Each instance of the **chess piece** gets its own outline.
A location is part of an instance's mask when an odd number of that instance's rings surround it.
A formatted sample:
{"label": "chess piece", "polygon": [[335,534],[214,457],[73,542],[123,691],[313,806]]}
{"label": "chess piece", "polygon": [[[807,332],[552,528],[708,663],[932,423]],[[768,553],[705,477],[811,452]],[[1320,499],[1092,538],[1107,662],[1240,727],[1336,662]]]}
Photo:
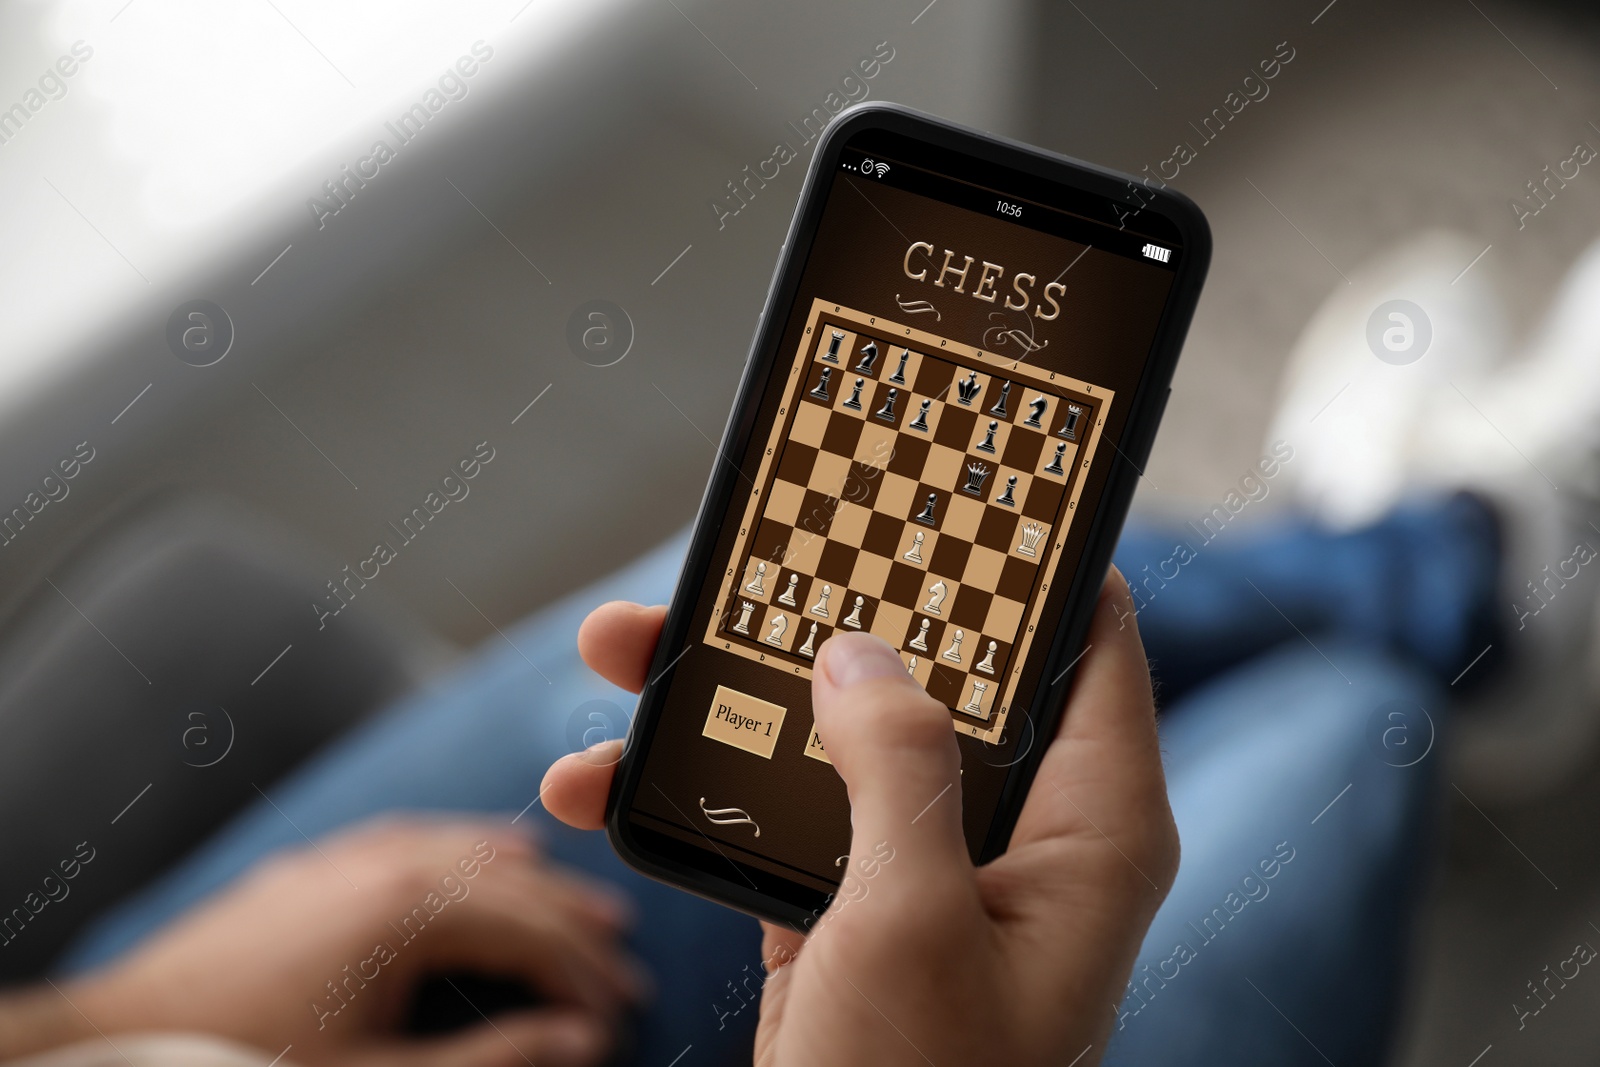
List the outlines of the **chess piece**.
{"label": "chess piece", "polygon": [[888,380],[892,383],[899,385],[907,384],[904,373],[906,367],[909,359],[910,353],[908,349],[902,349],[897,368]]}
{"label": "chess piece", "polygon": [[831,333],[830,344],[826,354],[822,357],[824,361],[837,364],[839,362],[838,358],[839,350],[846,334],[840,331],[834,330]]}
{"label": "chess piece", "polygon": [[1023,424],[1031,428],[1042,429],[1041,418],[1048,405],[1046,396],[1040,395],[1030,402],[1030,413]]}
{"label": "chess piece", "polygon": [[1005,381],[1002,386],[999,397],[995,404],[989,409],[989,414],[1002,418],[1007,417],[1007,399],[1013,384],[1009,381]]}
{"label": "chess piece", "polygon": [[942,659],[958,664],[963,661],[959,650],[964,636],[964,630],[956,629],[952,635],[950,647],[940,654]]}
{"label": "chess piece", "polygon": [[869,340],[861,349],[861,357],[855,368],[858,373],[869,374],[873,373],[873,366],[878,354],[878,350],[875,342]]}
{"label": "chess piece", "polygon": [[765,562],[757,562],[755,574],[749,583],[745,586],[745,590],[757,596],[761,596],[765,594],[763,579],[766,573],[767,567]]}
{"label": "chess piece", "polygon": [[814,656],[814,642],[818,632],[818,624],[814,622],[810,624],[809,631],[804,642],[797,650],[798,654],[809,657]]}
{"label": "chess piece", "polygon": [[929,493],[923,511],[915,517],[915,521],[931,526],[936,524],[935,509],[937,502],[937,493]]}
{"label": "chess piece", "polygon": [[918,660],[916,656],[910,657],[907,670],[909,674],[914,676],[917,668]]}
{"label": "chess piece", "polygon": [[754,604],[748,601],[742,601],[740,618],[732,628],[734,632],[747,635],[749,631],[749,622],[755,608]]}
{"label": "chess piece", "polygon": [[831,594],[831,585],[823,584],[817,603],[809,609],[810,613],[822,618],[829,618],[829,613],[827,605]]}
{"label": "chess piece", "polygon": [[895,419],[895,406],[899,393],[898,389],[890,388],[887,392],[884,403],[875,413],[876,418],[883,419],[892,423]]}
{"label": "chess piece", "polygon": [[977,381],[977,371],[970,371],[967,379],[957,383],[958,401],[962,406],[970,406],[981,389]]}
{"label": "chess piece", "polygon": [[821,369],[819,383],[810,391],[809,395],[824,402],[831,400],[828,388],[832,373],[832,368],[825,367]]}
{"label": "chess piece", "polygon": [[919,633],[909,642],[909,647],[921,651],[928,651],[928,646],[927,641],[929,630],[931,626],[931,620],[925,618],[921,620]]}
{"label": "chess piece", "polygon": [[778,597],[778,602],[787,606],[796,607],[797,603],[795,596],[796,590],[799,580],[799,574],[791,573],[786,591]]}
{"label": "chess piece", "polygon": [[971,697],[968,702],[961,710],[966,713],[986,718],[981,703],[982,698],[988,687],[987,683],[975,680]]}
{"label": "chess piece", "polygon": [[1036,523],[1030,523],[1024,525],[1021,531],[1021,539],[1016,551],[1021,555],[1032,557],[1037,556],[1036,547],[1044,532],[1043,527]]}
{"label": "chess piece", "polygon": [[984,673],[992,675],[994,672],[993,662],[997,652],[997,642],[991,640],[988,644],[986,654],[982,660],[975,666],[975,670]]}
{"label": "chess piece", "polygon": [[928,601],[923,607],[924,612],[931,615],[942,615],[941,607],[948,594],[948,588],[944,580],[937,580],[928,590],[930,595]]}
{"label": "chess piece", "polygon": [[1057,434],[1070,440],[1075,440],[1078,423],[1082,414],[1082,407],[1076,404],[1068,404],[1066,407],[1067,411],[1066,420]]}
{"label": "chess piece", "polygon": [[864,597],[859,595],[855,598],[852,610],[848,616],[841,621],[843,626],[857,629],[861,628],[861,615],[864,605]]}
{"label": "chess piece", "polygon": [[992,419],[988,424],[984,440],[976,445],[974,449],[992,454],[996,453],[995,440],[999,423]]}
{"label": "chess piece", "polygon": [[786,616],[780,613],[774,616],[769,622],[770,632],[764,641],[770,645],[781,646],[783,637],[787,629],[788,623]]}
{"label": "chess piece", "polygon": [[925,539],[925,534],[921,531],[915,531],[913,541],[909,550],[903,554],[903,559],[920,565],[924,561],[920,551]]}
{"label": "chess piece", "polygon": [[1049,464],[1044,468],[1044,472],[1056,475],[1063,475],[1064,473],[1062,462],[1067,445],[1067,442],[1058,442],[1055,447],[1055,453],[1053,458]]}
{"label": "chess piece", "polygon": [[909,424],[908,428],[914,430],[925,432],[929,430],[927,418],[932,402],[930,399],[923,399],[920,404],[920,409],[919,413],[913,421]]}
{"label": "chess piece", "polygon": [[862,410],[862,405],[860,401],[861,394],[864,387],[864,378],[857,377],[854,382],[852,394],[841,406],[855,410]]}
{"label": "chess piece", "polygon": [[973,495],[981,496],[983,491],[983,485],[991,470],[981,463],[975,461],[967,466],[967,482],[962,490]]}
{"label": "chess piece", "polygon": [[1008,477],[1006,487],[1002,494],[996,498],[995,503],[1003,506],[1012,507],[1017,506],[1014,497],[1014,492],[1018,479],[1017,475],[1012,475]]}

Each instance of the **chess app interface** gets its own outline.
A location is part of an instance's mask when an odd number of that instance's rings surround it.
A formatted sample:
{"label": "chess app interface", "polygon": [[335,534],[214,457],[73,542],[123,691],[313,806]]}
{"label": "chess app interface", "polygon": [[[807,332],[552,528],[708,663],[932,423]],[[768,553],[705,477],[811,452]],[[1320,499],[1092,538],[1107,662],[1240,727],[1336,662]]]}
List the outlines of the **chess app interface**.
{"label": "chess app interface", "polygon": [[703,582],[678,594],[694,599],[621,824],[654,853],[752,887],[787,883],[825,894],[838,885],[849,844],[849,801],[811,716],[810,683],[818,651],[836,633],[875,633],[899,652],[908,674],[947,707],[961,750],[963,818],[975,853],[993,819],[1010,769],[1039,745],[1029,714],[1062,620],[1063,605],[1184,252],[1174,228],[1116,218],[1101,201],[1077,200],[969,159],[960,169],[926,146],[874,129],[847,143],[817,194],[827,197],[794,292],[766,366],[738,451],[721,457],[736,477],[700,530],[712,543]]}

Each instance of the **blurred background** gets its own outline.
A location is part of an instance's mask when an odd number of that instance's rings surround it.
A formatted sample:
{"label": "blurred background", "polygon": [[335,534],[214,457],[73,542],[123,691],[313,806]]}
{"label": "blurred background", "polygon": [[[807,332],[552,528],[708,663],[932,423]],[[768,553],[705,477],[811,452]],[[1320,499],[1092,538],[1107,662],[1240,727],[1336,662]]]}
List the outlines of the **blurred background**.
{"label": "blurred background", "polygon": [[[1132,173],[1160,163],[1256,64],[1287,42],[1295,59],[1173,182],[1210,216],[1217,253],[1136,508],[1188,519],[1219,499],[1258,458],[1287,352],[1342,275],[1413,234],[1445,226],[1486,250],[1474,265],[1502,295],[1514,343],[1532,329],[1573,260],[1600,232],[1600,178],[1584,173],[1523,228],[1508,202],[1578,142],[1600,143],[1600,26],[1582,5],[1481,0],[1109,4],[950,0],[784,5],[678,0],[419,2],[8,0],[0,4],[0,302],[0,598],[0,838],[12,857],[63,856],[89,834],[104,865],[0,957],[0,978],[35,976],[83,922],[154,874],[318,745],[531,610],[628,560],[693,518],[810,152],[799,132],[861,58],[891,50],[869,93]],[[1600,870],[1586,832],[1600,806],[1595,754],[1586,746],[1473,804],[1453,791],[1409,982],[1399,1064],[1466,1065],[1491,1042],[1517,1062],[1588,1063],[1600,1026],[1581,989],[1520,1034],[1507,1007],[1600,911]],[[312,605],[483,441],[495,458],[338,616],[320,620]],[[566,339],[573,310],[599,298],[624,309],[633,339],[620,361],[580,358]],[[802,153],[737,214],[721,218],[711,204],[781,141]],[[420,102],[428,118],[402,145],[390,128]],[[9,863],[0,892],[21,898],[36,878]],[[379,138],[398,148],[368,165]]]}

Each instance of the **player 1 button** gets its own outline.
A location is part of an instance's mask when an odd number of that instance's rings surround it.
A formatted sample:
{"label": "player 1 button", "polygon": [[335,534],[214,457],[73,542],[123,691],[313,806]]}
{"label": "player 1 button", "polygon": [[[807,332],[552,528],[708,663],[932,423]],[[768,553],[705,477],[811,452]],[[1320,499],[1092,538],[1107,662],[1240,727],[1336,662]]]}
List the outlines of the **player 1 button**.
{"label": "player 1 button", "polygon": [[772,757],[786,712],[785,708],[724,686],[718,685],[702,735],[767,759]]}

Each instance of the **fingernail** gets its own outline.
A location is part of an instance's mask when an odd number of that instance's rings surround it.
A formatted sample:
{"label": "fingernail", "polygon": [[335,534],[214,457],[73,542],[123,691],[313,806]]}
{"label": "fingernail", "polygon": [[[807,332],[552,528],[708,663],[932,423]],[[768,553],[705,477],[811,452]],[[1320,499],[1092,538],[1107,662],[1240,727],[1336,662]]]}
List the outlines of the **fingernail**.
{"label": "fingernail", "polygon": [[825,646],[825,669],[832,683],[839,688],[847,688],[880,678],[898,676],[907,677],[907,667],[900,657],[885,641],[870,634],[841,634],[830,639]]}

